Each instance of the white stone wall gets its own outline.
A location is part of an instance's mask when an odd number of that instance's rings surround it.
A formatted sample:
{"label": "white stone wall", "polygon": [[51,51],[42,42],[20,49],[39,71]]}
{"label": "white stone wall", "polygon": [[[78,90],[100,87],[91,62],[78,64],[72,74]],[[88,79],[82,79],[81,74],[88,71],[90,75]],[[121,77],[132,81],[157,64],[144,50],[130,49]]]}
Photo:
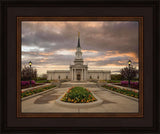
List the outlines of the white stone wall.
{"label": "white stone wall", "polygon": [[[61,71],[63,72],[58,71],[58,72],[53,71],[51,72],[47,72],[47,80],[58,80],[61,79],[59,80],[66,79],[67,79],[68,76],[69,81],[71,79],[70,75],[70,71],[65,71],[67,72]],[[60,78],[59,79],[59,77],[60,77]]]}
{"label": "white stone wall", "polygon": [[89,70],[88,75],[88,80],[92,79],[99,80],[110,80],[111,78],[111,73],[110,72],[106,72],[98,71],[100,72],[97,71],[93,72],[95,71],[90,72]]}
{"label": "white stone wall", "polygon": [[[92,70],[87,70],[89,71],[86,71],[87,80],[93,79],[98,80],[111,80],[111,72],[109,71],[103,71],[99,70],[101,71],[94,70],[90,71]],[[68,79],[71,80],[71,75],[70,70],[66,71],[68,70],[65,71],[57,70],[55,71],[48,71],[47,74],[47,80],[59,80],[59,76],[60,76],[60,80],[65,79],[66,79],[66,76],[68,76]],[[91,79],[90,77],[91,75]]]}

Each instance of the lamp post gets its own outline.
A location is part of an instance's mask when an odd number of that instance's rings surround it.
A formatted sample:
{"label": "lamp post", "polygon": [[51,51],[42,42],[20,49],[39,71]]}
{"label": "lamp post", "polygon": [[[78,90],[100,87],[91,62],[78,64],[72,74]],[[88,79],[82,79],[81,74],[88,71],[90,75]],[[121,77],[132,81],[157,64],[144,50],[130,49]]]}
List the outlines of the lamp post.
{"label": "lamp post", "polygon": [[31,74],[32,76],[31,72],[31,68],[32,62],[30,60],[29,64],[30,68],[30,88],[31,86],[31,76],[32,78]]}
{"label": "lamp post", "polygon": [[128,63],[129,67],[128,80],[128,85],[130,88],[130,70],[131,60],[129,60]]}

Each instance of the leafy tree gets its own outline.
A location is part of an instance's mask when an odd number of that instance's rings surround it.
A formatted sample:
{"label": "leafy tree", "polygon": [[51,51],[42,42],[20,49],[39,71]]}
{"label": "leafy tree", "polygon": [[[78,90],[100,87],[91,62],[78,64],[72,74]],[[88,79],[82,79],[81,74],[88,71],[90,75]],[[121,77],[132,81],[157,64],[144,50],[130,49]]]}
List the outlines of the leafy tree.
{"label": "leafy tree", "polygon": [[122,69],[121,68],[120,72],[122,76],[123,79],[130,79],[128,78],[133,79],[135,76],[136,78],[136,76],[138,72],[138,70],[134,69],[136,68],[130,67],[130,71],[128,67],[126,67]]}
{"label": "leafy tree", "polygon": [[37,78],[37,70],[32,68],[31,66],[31,68],[28,66],[24,65],[22,69],[21,70],[21,80],[22,80],[26,81],[32,79],[36,80]]}
{"label": "leafy tree", "polygon": [[111,76],[111,80],[122,80],[122,75],[120,74],[112,74]]}
{"label": "leafy tree", "polygon": [[47,80],[47,74],[43,74],[38,77],[37,76],[37,80]]}

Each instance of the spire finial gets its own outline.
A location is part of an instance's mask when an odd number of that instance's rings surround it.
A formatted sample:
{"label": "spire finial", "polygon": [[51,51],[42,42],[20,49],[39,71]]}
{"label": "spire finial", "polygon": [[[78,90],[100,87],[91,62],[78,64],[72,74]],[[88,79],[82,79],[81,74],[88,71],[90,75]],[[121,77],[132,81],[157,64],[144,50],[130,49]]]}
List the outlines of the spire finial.
{"label": "spire finial", "polygon": [[80,47],[80,32],[78,32],[78,47]]}

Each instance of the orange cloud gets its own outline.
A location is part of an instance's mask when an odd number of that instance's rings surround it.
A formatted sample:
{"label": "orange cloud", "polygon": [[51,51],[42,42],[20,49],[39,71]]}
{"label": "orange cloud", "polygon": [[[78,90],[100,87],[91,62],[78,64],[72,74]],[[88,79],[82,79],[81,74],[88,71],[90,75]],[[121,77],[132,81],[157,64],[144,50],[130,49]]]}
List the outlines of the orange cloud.
{"label": "orange cloud", "polygon": [[83,50],[81,51],[85,53],[86,52],[98,53],[98,51],[92,50]]}
{"label": "orange cloud", "polygon": [[42,58],[44,59],[40,60],[40,62],[44,62],[49,58]]}
{"label": "orange cloud", "polygon": [[39,55],[48,56],[55,54],[52,52],[45,52],[47,53],[42,52],[40,53],[39,54]]}
{"label": "orange cloud", "polygon": [[107,50],[106,55],[97,57],[93,59],[94,58],[86,58],[85,61],[101,61],[106,60],[111,58],[122,57],[129,57],[133,59],[135,61],[133,62],[138,62],[138,58],[135,53],[131,52],[127,53],[120,53],[117,51],[110,51],[108,52]]}

